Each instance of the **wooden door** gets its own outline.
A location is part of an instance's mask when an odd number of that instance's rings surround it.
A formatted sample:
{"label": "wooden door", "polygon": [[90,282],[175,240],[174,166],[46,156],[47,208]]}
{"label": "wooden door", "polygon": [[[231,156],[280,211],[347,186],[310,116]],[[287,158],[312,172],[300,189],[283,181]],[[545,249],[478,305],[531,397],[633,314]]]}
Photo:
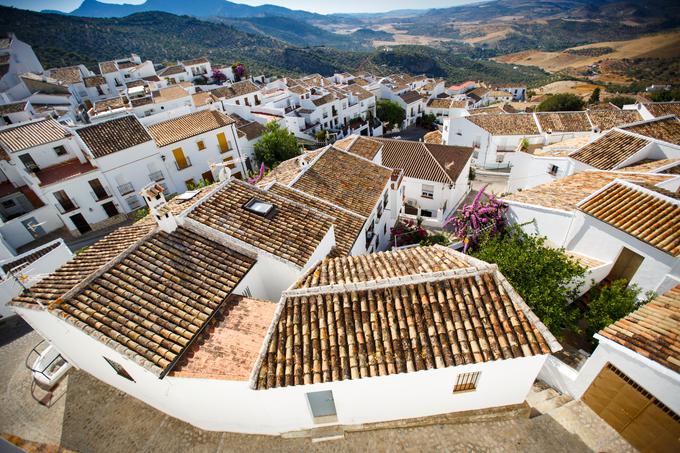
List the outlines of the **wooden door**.
{"label": "wooden door", "polygon": [[611,364],[607,364],[600,372],[582,398],[586,404],[636,448],[642,452],[675,452],[680,451],[680,417],[643,388]]}

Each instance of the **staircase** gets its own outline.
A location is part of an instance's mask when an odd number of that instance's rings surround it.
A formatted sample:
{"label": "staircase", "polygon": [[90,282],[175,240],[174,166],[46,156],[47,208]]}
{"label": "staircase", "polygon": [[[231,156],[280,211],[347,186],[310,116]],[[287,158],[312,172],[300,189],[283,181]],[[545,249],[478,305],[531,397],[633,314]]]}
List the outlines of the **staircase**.
{"label": "staircase", "polygon": [[559,392],[541,381],[537,380],[534,384],[526,400],[531,407],[530,418],[533,418],[545,414],[549,414],[570,402],[573,399],[568,395],[559,393]]}

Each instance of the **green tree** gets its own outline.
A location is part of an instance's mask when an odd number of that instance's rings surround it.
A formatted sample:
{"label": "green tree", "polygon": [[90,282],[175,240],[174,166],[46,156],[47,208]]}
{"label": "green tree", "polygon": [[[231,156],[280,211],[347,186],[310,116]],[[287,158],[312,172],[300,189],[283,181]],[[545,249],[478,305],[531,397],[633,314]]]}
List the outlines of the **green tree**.
{"label": "green tree", "polygon": [[300,155],[300,148],[295,137],[288,130],[283,128],[276,122],[271,121],[266,126],[266,131],[258,142],[254,145],[255,155],[258,161],[264,163],[267,167],[272,168],[279,163],[294,157]]}
{"label": "green tree", "polygon": [[550,96],[539,104],[536,109],[538,111],[578,111],[583,109],[584,104],[582,99],[576,95],[569,93],[563,93]]}
{"label": "green tree", "polygon": [[568,305],[578,296],[577,290],[583,283],[586,269],[565,254],[564,250],[545,246],[546,238],[527,234],[517,226],[513,226],[502,235],[484,238],[472,253],[474,257],[498,265],[499,269],[533,311],[553,334],[559,336],[563,328],[574,328],[578,319],[578,311]]}
{"label": "green tree", "polygon": [[422,127],[428,130],[432,130],[434,129],[434,125],[437,119],[435,115],[430,113],[431,114],[424,114],[420,117],[417,120],[417,124],[418,124]]}
{"label": "green tree", "polygon": [[590,300],[585,318],[588,324],[587,330],[588,338],[592,341],[592,335],[596,333],[605,327],[624,317],[639,307],[645,301],[640,301],[641,289],[636,285],[628,285],[628,280],[623,279],[615,281],[608,285],[599,285],[590,290]]}
{"label": "green tree", "polygon": [[655,92],[650,95],[651,100],[655,102],[665,102],[676,101],[680,100],[680,90],[671,90],[673,91],[666,90]]}
{"label": "green tree", "polygon": [[404,109],[397,103],[393,101],[385,99],[377,101],[376,110],[376,115],[383,123],[387,123],[390,127],[385,127],[384,130],[391,130],[394,125],[401,126],[406,117]]}
{"label": "green tree", "polygon": [[634,104],[636,103],[636,99],[633,97],[627,96],[623,96],[619,95],[608,99],[608,102],[620,108],[621,108],[625,105]]}
{"label": "green tree", "polygon": [[601,89],[598,87],[593,90],[593,91],[589,99],[588,104],[598,104],[600,101],[600,97]]}

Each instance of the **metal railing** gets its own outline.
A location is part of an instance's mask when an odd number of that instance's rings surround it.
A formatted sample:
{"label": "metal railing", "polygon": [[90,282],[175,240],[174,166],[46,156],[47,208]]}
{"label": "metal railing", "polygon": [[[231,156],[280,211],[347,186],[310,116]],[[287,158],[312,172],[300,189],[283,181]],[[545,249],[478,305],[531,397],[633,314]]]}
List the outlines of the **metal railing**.
{"label": "metal railing", "polygon": [[98,190],[97,191],[91,190],[90,193],[94,200],[97,201],[102,201],[112,197],[110,196],[112,196],[110,192],[106,187],[102,187],[102,191]]}
{"label": "metal railing", "polygon": [[155,171],[148,174],[150,180],[153,181],[157,182],[165,179],[165,178],[162,171],[158,170],[160,171]]}
{"label": "metal railing", "polygon": [[192,166],[192,165],[191,161],[189,157],[185,157],[184,161],[185,161],[183,165],[180,165],[180,163],[176,161],[175,160],[175,165],[177,169],[178,170],[182,170]]}
{"label": "metal railing", "polygon": [[118,190],[121,195],[125,195],[134,192],[134,187],[132,183],[128,182],[129,183],[125,183],[118,186]]}
{"label": "metal railing", "polygon": [[141,208],[143,204],[141,200],[137,196],[134,196],[127,198],[126,201],[128,205],[131,210],[135,210]]}
{"label": "metal railing", "polygon": [[62,205],[62,202],[55,203],[55,207],[56,207],[60,214],[63,214],[77,210],[79,208],[78,204],[74,201],[69,199],[69,203],[63,203]]}

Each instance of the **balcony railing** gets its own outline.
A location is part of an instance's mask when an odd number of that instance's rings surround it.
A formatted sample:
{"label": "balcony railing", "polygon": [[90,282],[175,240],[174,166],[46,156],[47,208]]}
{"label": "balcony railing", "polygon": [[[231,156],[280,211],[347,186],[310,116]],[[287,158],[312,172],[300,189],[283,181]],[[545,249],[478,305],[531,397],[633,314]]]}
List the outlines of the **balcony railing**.
{"label": "balcony railing", "polygon": [[118,186],[118,190],[121,195],[125,195],[134,192],[134,188],[133,184],[128,182],[129,183],[125,183]]}
{"label": "balcony railing", "polygon": [[127,201],[128,206],[131,210],[135,210],[141,208],[143,204],[139,197],[135,195],[130,197],[126,198],[126,203]]}
{"label": "balcony railing", "polygon": [[90,193],[94,200],[97,201],[102,201],[112,197],[110,196],[112,196],[109,190],[105,187],[101,187],[100,189],[95,190],[91,190]]}
{"label": "balcony railing", "polygon": [[192,165],[191,161],[189,157],[186,157],[183,164],[178,163],[180,162],[175,161],[175,165],[177,169],[178,170],[182,170],[192,166]]}
{"label": "balcony railing", "polygon": [[76,210],[80,208],[79,207],[76,202],[72,200],[67,200],[69,201],[64,200],[57,203],[55,203],[55,206],[60,213],[61,214],[65,214]]}
{"label": "balcony railing", "polygon": [[160,171],[156,171],[149,173],[149,179],[156,182],[164,180],[165,178],[162,171],[158,170]]}

